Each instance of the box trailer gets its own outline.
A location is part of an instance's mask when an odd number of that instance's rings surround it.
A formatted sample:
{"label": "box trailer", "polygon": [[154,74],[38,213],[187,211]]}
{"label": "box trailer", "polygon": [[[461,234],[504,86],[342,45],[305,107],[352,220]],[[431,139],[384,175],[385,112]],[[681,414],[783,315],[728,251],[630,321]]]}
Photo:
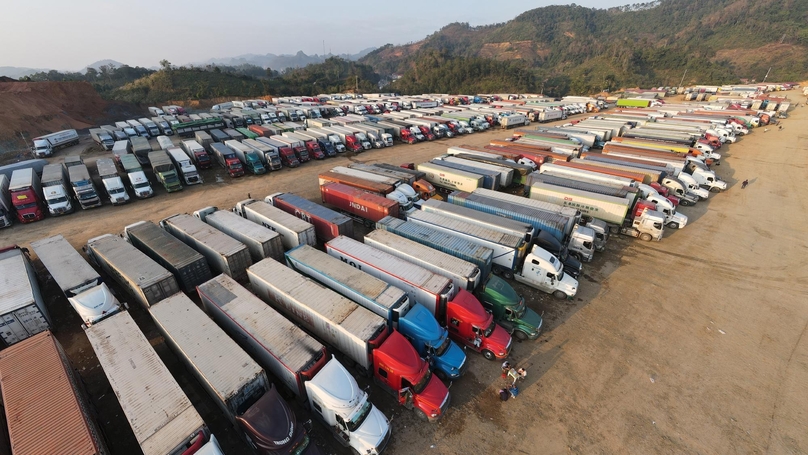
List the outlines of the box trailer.
{"label": "box trailer", "polygon": [[280,234],[284,250],[288,250],[303,244],[316,246],[317,240],[314,226],[310,223],[292,215],[263,201],[258,201],[251,199],[238,202],[234,208],[233,212],[252,222],[259,224]]}
{"label": "box trailer", "polygon": [[110,234],[88,239],[85,249],[88,258],[97,266],[126,290],[145,308],[163,299],[180,291],[179,287],[175,278],[171,273],[146,255],[121,238]]}
{"label": "box trailer", "polygon": [[51,320],[36,279],[36,273],[30,262],[27,251],[15,245],[0,249],[0,321],[0,335],[5,343],[9,346],[50,328]]}
{"label": "box trailer", "polygon": [[62,346],[49,331],[38,334],[0,352],[0,385],[8,430],[9,441],[15,455],[72,454],[105,455],[110,454],[90,407],[89,401],[81,379],[67,357]]}
{"label": "box trailer", "polygon": [[195,292],[195,287],[209,280],[212,276],[210,268],[205,257],[195,250],[150,221],[141,221],[125,226],[122,237],[153,260],[171,272],[175,277],[181,289],[186,292]]}
{"label": "box trailer", "polygon": [[215,207],[207,207],[193,212],[194,216],[245,245],[248,249],[253,262],[257,262],[266,258],[282,261],[284,251],[280,235],[274,231],[245,219],[229,211],[219,210]]}
{"label": "box trailer", "polygon": [[250,253],[245,245],[193,216],[186,214],[177,214],[164,219],[159,222],[161,227],[203,255],[214,273],[224,273],[238,280],[246,279],[246,270],[252,263]]}
{"label": "box trailer", "polygon": [[122,306],[109,289],[100,276],[61,235],[57,235],[32,242],[31,246],[37,256],[60,288],[70,304],[82,319],[83,323],[89,325],[121,310]]}
{"label": "box trailer", "polygon": [[339,183],[327,183],[319,187],[323,203],[335,207],[341,212],[358,220],[371,228],[375,222],[387,216],[399,217],[400,213],[399,203],[381,195]]}
{"label": "box trailer", "polygon": [[438,187],[451,190],[473,191],[475,189],[483,186],[483,176],[430,163],[421,163],[416,165],[417,170],[425,173],[425,179],[429,182]]}
{"label": "box trailer", "polygon": [[284,211],[308,222],[314,225],[317,237],[321,242],[326,242],[340,235],[353,236],[353,220],[345,215],[310,201],[291,193],[274,193],[266,197],[264,201]]}
{"label": "box trailer", "polygon": [[116,314],[93,326],[85,328],[85,333],[116,396],[144,455],[180,455],[192,447],[200,447],[211,437],[207,426],[127,311]]}

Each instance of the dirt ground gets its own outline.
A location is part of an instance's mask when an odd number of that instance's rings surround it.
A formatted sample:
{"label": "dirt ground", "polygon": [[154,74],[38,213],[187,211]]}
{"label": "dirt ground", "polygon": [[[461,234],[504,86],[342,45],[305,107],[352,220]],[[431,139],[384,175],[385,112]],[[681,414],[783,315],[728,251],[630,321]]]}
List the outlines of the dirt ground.
{"label": "dirt ground", "polygon": [[[470,370],[451,386],[452,404],[446,418],[434,425],[423,424],[377,387],[371,387],[371,400],[392,420],[393,436],[388,454],[546,453],[615,454],[808,453],[808,389],[808,339],[802,337],[808,327],[808,264],[805,234],[807,189],[802,184],[808,164],[808,107],[795,107],[783,130],[759,128],[732,146],[722,148],[722,165],[715,168],[730,188],[693,207],[682,208],[690,223],[680,231],[668,230],[662,242],[648,243],[624,237],[610,239],[607,251],[585,266],[578,296],[571,305],[515,283],[533,309],[545,315],[545,331],[538,341],[516,343],[510,360],[529,371],[518,398],[501,403],[495,393],[502,386],[498,365],[469,352]],[[274,192],[293,192],[318,201],[316,173],[350,161],[399,163],[424,161],[444,151],[448,145],[481,144],[508,134],[498,130],[462,138],[370,151],[352,157],[342,156],[263,176],[232,180],[220,168],[204,172],[205,184],[120,207],[107,206],[0,231],[0,244],[28,245],[33,240],[60,233],[79,249],[89,238],[105,233],[119,234],[125,225],[144,219],[156,221],[179,212],[188,212],[210,205],[228,209],[249,195],[257,199]],[[60,339],[88,387],[114,454],[140,453],[123,415],[71,308],[51,281],[44,287]],[[248,452],[231,427],[205,393],[164,344],[145,310],[135,304],[129,310],[229,454]],[[314,423],[315,440],[325,453],[346,453],[320,424]],[[804,104],[805,98],[793,90],[788,96]],[[740,181],[750,179],[750,185],[742,191]],[[91,152],[88,162],[101,155]],[[57,161],[69,152],[57,152]]]}

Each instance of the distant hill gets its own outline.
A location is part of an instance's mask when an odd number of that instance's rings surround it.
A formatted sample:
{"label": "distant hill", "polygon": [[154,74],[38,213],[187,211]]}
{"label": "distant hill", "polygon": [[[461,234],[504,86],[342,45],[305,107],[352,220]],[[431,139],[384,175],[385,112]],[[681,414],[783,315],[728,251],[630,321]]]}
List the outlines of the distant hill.
{"label": "distant hill", "polygon": [[[557,93],[597,91],[625,86],[678,85],[686,69],[685,83],[734,82],[741,78],[761,80],[771,66],[770,81],[804,80],[808,75],[808,2],[804,0],[663,0],[609,9],[594,9],[574,5],[542,7],[528,11],[505,23],[476,27],[463,23],[450,24],[421,41],[405,45],[386,45],[370,53],[359,61],[370,65],[383,76],[395,75],[404,76],[392,86],[402,92],[422,90],[455,92],[474,84],[473,80],[515,71],[525,71],[517,83],[521,89],[538,90],[549,87]],[[418,81],[428,79],[433,86],[426,87]],[[465,74],[459,74],[458,67],[466,68]],[[477,67],[484,67],[478,75],[473,70]],[[514,90],[504,86],[498,90]]]}
{"label": "distant hill", "polygon": [[93,68],[97,70],[102,66],[106,65],[109,66],[114,66],[115,68],[119,68],[126,65],[125,64],[111,59],[103,59],[86,66],[80,71],[84,72],[88,68]]}
{"label": "distant hill", "polygon": [[0,66],[0,76],[6,76],[11,78],[16,79],[33,74],[40,72],[46,72],[50,69],[38,69],[22,67]]}
{"label": "distant hill", "polygon": [[374,50],[376,48],[367,48],[355,54],[346,54],[334,55],[330,54],[322,55],[315,54],[310,56],[299,50],[296,54],[286,54],[278,55],[270,53],[264,55],[256,54],[245,54],[233,57],[217,58],[212,58],[206,61],[193,63],[194,66],[218,65],[223,66],[236,66],[247,64],[280,71],[289,68],[301,68],[307,65],[322,63],[330,57],[338,57],[346,60],[353,61],[358,60]]}

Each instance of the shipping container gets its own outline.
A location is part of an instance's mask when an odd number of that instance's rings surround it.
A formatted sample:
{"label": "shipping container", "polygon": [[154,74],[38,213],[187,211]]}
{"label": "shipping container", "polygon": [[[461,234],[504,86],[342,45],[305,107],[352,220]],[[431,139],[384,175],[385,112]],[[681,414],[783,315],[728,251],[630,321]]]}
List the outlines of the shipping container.
{"label": "shipping container", "polygon": [[245,219],[229,211],[219,210],[215,207],[208,207],[194,212],[194,216],[245,245],[250,253],[253,263],[269,257],[282,262],[284,251],[280,235],[274,231]]}
{"label": "shipping container", "polygon": [[62,346],[50,331],[44,331],[0,352],[0,385],[11,447],[14,455],[43,455],[47,454],[104,455],[110,453],[97,424],[81,379],[67,357]]}
{"label": "shipping container", "polygon": [[208,225],[196,217],[186,214],[177,214],[161,220],[159,224],[164,229],[200,253],[206,258],[211,269],[215,274],[224,273],[238,280],[246,279],[246,270],[252,263],[249,251],[245,245],[222,232]]}
{"label": "shipping container", "polygon": [[280,234],[283,247],[288,250],[303,244],[316,246],[317,239],[314,226],[310,223],[290,214],[263,201],[248,200],[238,202],[233,210],[237,214],[255,223],[259,224]]}
{"label": "shipping container", "polygon": [[41,294],[34,269],[30,262],[27,251],[15,245],[0,249],[0,334],[6,345],[11,345],[50,328],[51,319]]}
{"label": "shipping container", "polygon": [[417,170],[425,173],[425,179],[429,182],[438,187],[453,190],[472,191],[477,188],[483,186],[483,176],[430,163],[421,163],[415,166]]}
{"label": "shipping container", "polygon": [[357,217],[368,227],[372,227],[375,222],[387,216],[399,217],[399,204],[395,201],[380,195],[339,183],[328,183],[319,187],[323,203],[336,207],[341,211]]}
{"label": "shipping container", "polygon": [[171,272],[167,270],[143,253],[121,238],[110,234],[106,234],[88,240],[85,251],[89,259],[97,266],[125,289],[145,308],[163,299],[180,291],[177,281]]}
{"label": "shipping container", "polygon": [[186,292],[195,292],[196,286],[207,281],[213,277],[206,259],[198,252],[150,221],[141,221],[124,227],[123,237],[153,260],[173,273],[180,287]]}
{"label": "shipping container", "polygon": [[144,455],[181,455],[192,446],[206,440],[210,433],[205,423],[129,314],[125,311],[116,314],[93,326],[85,328],[85,333],[116,396]]}
{"label": "shipping container", "polygon": [[320,241],[326,242],[340,235],[353,236],[353,220],[347,216],[298,196],[291,193],[275,193],[264,198],[266,202],[284,211],[308,222],[314,225],[316,234]]}

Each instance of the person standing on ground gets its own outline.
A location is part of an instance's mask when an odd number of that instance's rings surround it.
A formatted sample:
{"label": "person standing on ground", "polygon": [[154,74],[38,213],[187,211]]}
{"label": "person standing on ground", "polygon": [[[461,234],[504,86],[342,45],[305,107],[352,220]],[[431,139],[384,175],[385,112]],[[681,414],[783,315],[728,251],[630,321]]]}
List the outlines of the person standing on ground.
{"label": "person standing on ground", "polygon": [[745,189],[749,183],[748,179],[747,179],[742,182],[742,189]]}

